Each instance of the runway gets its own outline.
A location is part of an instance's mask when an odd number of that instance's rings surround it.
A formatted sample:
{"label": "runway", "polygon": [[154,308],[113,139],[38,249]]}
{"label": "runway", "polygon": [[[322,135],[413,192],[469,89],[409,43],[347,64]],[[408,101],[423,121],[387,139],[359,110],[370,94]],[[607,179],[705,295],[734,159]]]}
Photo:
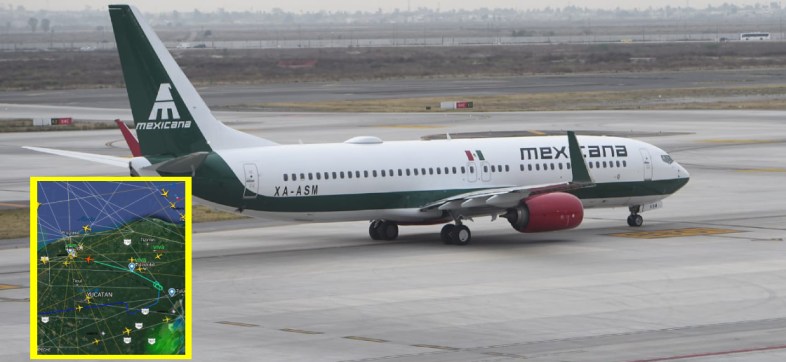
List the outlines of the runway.
{"label": "runway", "polygon": [[[626,209],[588,210],[583,225],[574,230],[540,234],[519,234],[503,221],[482,218],[470,223],[474,243],[467,247],[445,246],[438,241],[439,226],[402,227],[399,241],[375,242],[367,237],[367,222],[291,225],[210,230],[194,234],[194,361],[257,359],[275,361],[500,361],[525,359],[536,361],[779,361],[786,358],[786,198],[783,186],[786,176],[782,157],[786,135],[785,111],[671,111],[619,112],[605,111],[466,114],[333,114],[223,113],[233,126],[281,143],[339,142],[356,135],[377,135],[386,140],[415,139],[428,134],[498,130],[595,130],[681,133],[641,138],[666,150],[691,172],[691,183],[665,202],[665,209],[644,213],[645,226],[637,230],[625,226]],[[125,156],[118,132],[109,130],[78,133],[0,134],[0,150],[3,154],[0,200],[22,200],[30,174],[125,174],[125,171],[19,150],[23,144]],[[0,360],[27,360],[27,248],[0,249],[0,314],[0,337],[7,347],[0,351]]]}
{"label": "runway", "polygon": [[[297,102],[430,97],[467,97],[530,93],[578,92],[593,91],[630,91],[634,90],[706,87],[718,88],[748,86],[782,85],[786,69],[770,69],[696,70],[627,73],[599,73],[552,75],[535,75],[471,78],[401,79],[356,81],[292,83],[284,84],[214,85],[197,87],[210,108],[255,109],[259,103],[274,102]],[[117,88],[92,89],[15,91],[0,91],[0,103],[109,108],[129,108],[125,89]]]}

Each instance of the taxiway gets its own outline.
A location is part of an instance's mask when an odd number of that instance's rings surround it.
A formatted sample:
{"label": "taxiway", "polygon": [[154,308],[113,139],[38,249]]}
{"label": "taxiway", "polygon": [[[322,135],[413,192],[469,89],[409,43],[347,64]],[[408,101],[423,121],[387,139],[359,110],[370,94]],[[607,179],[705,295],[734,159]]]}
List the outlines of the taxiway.
{"label": "taxiway", "polygon": [[[590,210],[579,229],[543,234],[519,234],[503,221],[484,218],[470,224],[474,243],[466,247],[444,246],[438,240],[439,226],[402,227],[399,241],[374,242],[367,237],[367,223],[302,224],[210,230],[194,234],[193,297],[194,361],[257,359],[275,361],[499,361],[523,359],[538,361],[779,361],[786,358],[786,197],[783,187],[786,176],[782,155],[786,138],[786,111],[684,111],[608,112],[603,111],[467,114],[295,114],[255,113],[221,114],[232,126],[283,143],[339,142],[356,135],[377,135],[386,140],[415,139],[428,134],[498,130],[595,130],[680,133],[641,138],[666,150],[692,173],[690,184],[665,201],[665,209],[644,213],[645,226],[636,230],[625,226],[626,209]],[[124,171],[19,149],[23,144],[126,156],[118,131],[109,131],[0,134],[0,150],[3,154],[0,200],[20,200],[27,189],[27,176],[79,174],[126,175]],[[0,334],[0,360],[13,361],[28,359],[28,248],[0,249]]]}

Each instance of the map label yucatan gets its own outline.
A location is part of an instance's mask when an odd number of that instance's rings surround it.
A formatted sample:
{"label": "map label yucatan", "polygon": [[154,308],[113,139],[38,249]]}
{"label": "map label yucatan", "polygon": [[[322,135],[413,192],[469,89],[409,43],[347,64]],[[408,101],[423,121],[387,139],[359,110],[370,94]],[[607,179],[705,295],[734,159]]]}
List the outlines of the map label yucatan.
{"label": "map label yucatan", "polygon": [[128,177],[94,178],[75,177],[63,178],[38,177],[31,180],[31,359],[105,358],[110,359],[189,359],[191,355],[191,311],[190,178],[152,178]]}

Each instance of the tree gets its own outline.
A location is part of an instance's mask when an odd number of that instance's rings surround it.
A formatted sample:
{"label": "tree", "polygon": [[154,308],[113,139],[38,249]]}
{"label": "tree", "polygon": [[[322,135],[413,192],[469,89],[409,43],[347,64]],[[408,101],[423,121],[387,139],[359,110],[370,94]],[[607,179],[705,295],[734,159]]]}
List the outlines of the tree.
{"label": "tree", "polygon": [[28,25],[31,29],[32,32],[35,32],[37,28],[38,24],[38,19],[33,17],[31,17],[28,21]]}
{"label": "tree", "polygon": [[50,28],[50,20],[46,18],[45,18],[40,21],[41,30],[44,32],[49,32]]}

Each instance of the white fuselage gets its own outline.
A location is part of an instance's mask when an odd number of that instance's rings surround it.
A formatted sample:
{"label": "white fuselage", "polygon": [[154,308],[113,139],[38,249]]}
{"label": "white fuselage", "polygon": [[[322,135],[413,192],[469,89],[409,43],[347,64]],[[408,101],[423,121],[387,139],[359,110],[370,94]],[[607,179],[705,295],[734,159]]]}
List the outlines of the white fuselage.
{"label": "white fuselage", "polygon": [[[246,200],[256,199],[264,207],[252,208],[266,217],[291,220],[328,221],[387,219],[402,222],[426,222],[442,216],[439,210],[422,211],[420,207],[446,197],[473,190],[567,182],[572,180],[567,138],[562,136],[434,140],[424,141],[374,142],[374,138],[362,138],[358,141],[330,144],[285,145],[217,151],[245,186]],[[578,140],[597,190],[580,197],[585,208],[639,205],[660,201],[672,192],[648,192],[646,187],[654,182],[689,178],[687,171],[675,162],[667,162],[664,151],[652,145],[636,140],[614,137],[579,136]]]}

